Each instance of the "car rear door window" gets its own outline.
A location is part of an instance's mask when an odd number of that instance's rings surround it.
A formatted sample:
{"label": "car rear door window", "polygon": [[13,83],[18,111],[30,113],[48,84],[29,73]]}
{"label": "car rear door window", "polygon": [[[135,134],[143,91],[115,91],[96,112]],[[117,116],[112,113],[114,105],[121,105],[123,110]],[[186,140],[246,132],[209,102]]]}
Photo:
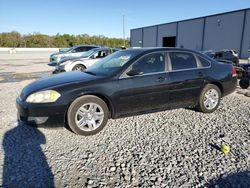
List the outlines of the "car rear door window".
{"label": "car rear door window", "polygon": [[94,48],[95,47],[87,46],[85,47],[84,47],[83,51],[88,51]]}
{"label": "car rear door window", "polygon": [[132,69],[137,70],[138,70],[144,74],[155,73],[159,72],[163,72],[165,69],[165,56],[163,52],[159,52],[157,53],[153,53],[146,55],[143,57],[138,61],[132,65]]}
{"label": "car rear door window", "polygon": [[78,47],[74,50],[77,52],[83,52],[88,51],[94,48],[92,47],[88,46],[90,47],[86,46],[80,46],[82,47]]}
{"label": "car rear door window", "polygon": [[170,52],[169,55],[171,62],[172,71],[173,70],[177,70],[190,69],[197,68],[197,63],[195,58],[194,55],[186,52]]}

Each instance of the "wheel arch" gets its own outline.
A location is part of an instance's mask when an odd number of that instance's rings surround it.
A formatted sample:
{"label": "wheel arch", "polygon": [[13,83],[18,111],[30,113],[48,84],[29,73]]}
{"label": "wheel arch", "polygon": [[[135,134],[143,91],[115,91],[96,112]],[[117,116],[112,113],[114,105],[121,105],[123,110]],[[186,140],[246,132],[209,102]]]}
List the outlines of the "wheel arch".
{"label": "wheel arch", "polygon": [[223,85],[219,82],[211,82],[207,84],[212,84],[217,86],[220,90],[221,92],[221,94],[223,97],[224,91]]}
{"label": "wheel arch", "polygon": [[109,113],[109,118],[112,118],[114,114],[114,109],[113,105],[111,101],[106,95],[97,93],[89,93],[84,95],[92,95],[97,97],[101,99],[107,104],[110,114]]}
{"label": "wheel arch", "polygon": [[73,69],[76,65],[80,65],[84,67],[86,70],[87,68],[86,64],[83,63],[85,62],[79,61],[74,61],[72,65],[71,70],[73,70]]}

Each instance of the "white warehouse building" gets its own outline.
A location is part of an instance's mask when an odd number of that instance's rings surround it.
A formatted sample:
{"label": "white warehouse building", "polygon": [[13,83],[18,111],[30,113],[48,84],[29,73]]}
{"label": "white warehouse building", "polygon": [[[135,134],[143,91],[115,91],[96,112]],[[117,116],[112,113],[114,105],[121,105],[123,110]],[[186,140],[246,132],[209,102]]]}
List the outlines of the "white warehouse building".
{"label": "white warehouse building", "polygon": [[191,19],[156,25],[133,29],[130,32],[131,47],[182,47],[194,50],[201,51],[212,50],[231,49],[235,49],[239,54],[240,58],[246,58],[249,56],[248,51],[250,48],[250,8],[239,10],[213,15]]}

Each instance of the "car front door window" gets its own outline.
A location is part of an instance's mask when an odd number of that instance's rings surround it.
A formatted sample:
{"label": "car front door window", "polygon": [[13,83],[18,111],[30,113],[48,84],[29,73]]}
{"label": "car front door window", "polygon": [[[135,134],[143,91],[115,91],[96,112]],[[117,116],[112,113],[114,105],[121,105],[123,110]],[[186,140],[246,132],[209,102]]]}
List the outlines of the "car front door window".
{"label": "car front door window", "polygon": [[131,70],[142,73],[143,75],[148,74],[160,72],[163,72],[165,69],[165,57],[164,53],[151,53],[153,54],[149,54],[143,57],[132,65]]}
{"label": "car front door window", "polygon": [[83,52],[84,50],[84,48],[82,47],[78,47],[77,49],[76,47],[76,52]]}

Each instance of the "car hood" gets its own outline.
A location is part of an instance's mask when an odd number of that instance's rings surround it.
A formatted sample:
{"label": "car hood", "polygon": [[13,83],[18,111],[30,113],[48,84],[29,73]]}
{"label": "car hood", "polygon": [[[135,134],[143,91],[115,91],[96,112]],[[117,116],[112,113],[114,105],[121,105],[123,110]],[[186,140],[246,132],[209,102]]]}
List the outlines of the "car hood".
{"label": "car hood", "polygon": [[60,54],[62,54],[62,52],[55,52],[57,53],[53,53],[49,56],[56,56]]}
{"label": "car hood", "polygon": [[32,93],[36,92],[60,85],[71,84],[69,83],[85,82],[97,80],[103,78],[103,76],[96,76],[86,73],[78,71],[73,71],[71,72],[61,73],[57,75],[53,75],[47,78],[41,79],[34,82],[33,82],[25,87],[22,92],[22,97],[26,98],[26,97]]}

